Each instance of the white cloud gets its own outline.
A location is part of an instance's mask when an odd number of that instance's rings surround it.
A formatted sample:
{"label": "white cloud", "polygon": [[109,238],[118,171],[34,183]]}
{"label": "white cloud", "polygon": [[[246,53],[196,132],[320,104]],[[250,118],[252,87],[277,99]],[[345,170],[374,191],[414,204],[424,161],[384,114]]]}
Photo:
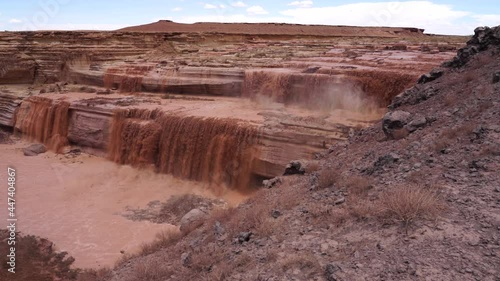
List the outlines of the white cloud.
{"label": "white cloud", "polygon": [[313,1],[294,1],[290,3],[289,2],[288,6],[294,6],[302,8],[308,8],[312,6],[313,6]]}
{"label": "white cloud", "polygon": [[240,8],[247,7],[247,3],[246,5],[243,1],[239,1],[231,3],[231,6]]}
{"label": "white cloud", "polygon": [[209,3],[205,4],[204,5],[204,9],[217,9],[217,6],[212,4],[207,4]]}
{"label": "white cloud", "polygon": [[204,3],[204,9],[225,9],[226,7],[225,5],[221,4],[217,5],[211,4],[206,3],[205,5]]}
{"label": "white cloud", "polygon": [[270,13],[263,8],[264,7],[258,6],[254,6],[250,7],[246,10],[249,15],[265,15]]}
{"label": "white cloud", "polygon": [[389,2],[367,3],[357,3],[335,6],[316,8],[298,8],[282,11],[281,14],[289,18],[290,22],[309,24],[350,25],[367,26],[417,27],[424,28],[430,33],[439,33],[470,34],[470,29],[459,32],[463,27],[457,25],[457,21],[471,15],[469,12],[454,10],[452,6],[433,3],[429,1],[411,1],[407,2]]}
{"label": "white cloud", "polygon": [[178,12],[183,10],[183,8],[181,7],[176,7],[171,10],[174,12]]}
{"label": "white cloud", "polygon": [[9,20],[9,23],[16,24],[22,23],[23,21],[19,19],[13,18]]}

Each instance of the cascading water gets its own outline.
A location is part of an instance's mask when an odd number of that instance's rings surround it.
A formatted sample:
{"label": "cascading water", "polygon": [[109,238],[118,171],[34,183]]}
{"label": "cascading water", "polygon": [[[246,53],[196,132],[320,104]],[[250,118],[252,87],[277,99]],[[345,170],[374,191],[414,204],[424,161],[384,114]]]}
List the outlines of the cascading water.
{"label": "cascading water", "polygon": [[254,159],[257,152],[254,145],[257,141],[258,136],[257,129],[251,126],[239,124],[236,120],[225,119],[173,116],[158,110],[136,109],[122,109],[115,112],[113,119],[109,145],[109,158],[116,163],[143,166],[153,165],[157,172],[171,174],[181,178],[205,182],[215,186],[225,186],[237,189],[249,187]]}
{"label": "cascading water", "polygon": [[68,131],[68,115],[70,104],[64,101],[60,101],[42,97],[30,97],[23,101],[16,115],[15,128],[28,138],[45,144],[48,148],[57,152],[60,152],[63,147],[69,144],[67,139]]}

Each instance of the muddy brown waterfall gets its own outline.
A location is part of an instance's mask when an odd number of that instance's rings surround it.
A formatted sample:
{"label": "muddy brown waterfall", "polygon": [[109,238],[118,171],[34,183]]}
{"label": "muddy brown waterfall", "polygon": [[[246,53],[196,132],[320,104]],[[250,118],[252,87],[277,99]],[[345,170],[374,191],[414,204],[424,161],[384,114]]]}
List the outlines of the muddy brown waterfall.
{"label": "muddy brown waterfall", "polygon": [[48,98],[40,97],[31,97],[23,101],[16,115],[15,128],[29,139],[43,143],[50,149],[55,151],[60,152],[64,146],[68,145],[68,141],[67,137],[68,133],[68,113],[70,105],[68,102],[62,101],[55,101]]}
{"label": "muddy brown waterfall", "polygon": [[116,163],[143,167],[148,166],[153,166],[157,172],[170,174],[181,178],[205,182],[216,188],[224,186],[236,189],[245,189],[250,183],[254,157],[257,152],[254,146],[257,140],[257,128],[239,124],[235,120],[178,116],[170,115],[159,110],[133,109],[115,110],[109,144],[109,158]]}

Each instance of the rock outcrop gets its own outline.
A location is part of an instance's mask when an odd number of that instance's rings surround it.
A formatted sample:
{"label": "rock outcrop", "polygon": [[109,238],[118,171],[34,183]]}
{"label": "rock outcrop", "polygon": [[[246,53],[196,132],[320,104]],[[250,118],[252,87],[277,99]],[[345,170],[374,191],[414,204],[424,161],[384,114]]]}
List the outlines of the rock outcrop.
{"label": "rock outcrop", "polygon": [[464,66],[471,58],[479,52],[483,51],[489,48],[499,48],[500,44],[500,26],[491,28],[489,27],[479,27],[474,30],[474,36],[467,42],[467,46],[459,50],[456,57],[452,60],[444,63],[443,66],[456,68]]}
{"label": "rock outcrop", "polygon": [[15,119],[15,115],[16,111],[19,107],[22,101],[22,98],[10,94],[0,93],[0,125],[8,127],[13,127],[14,125]]}

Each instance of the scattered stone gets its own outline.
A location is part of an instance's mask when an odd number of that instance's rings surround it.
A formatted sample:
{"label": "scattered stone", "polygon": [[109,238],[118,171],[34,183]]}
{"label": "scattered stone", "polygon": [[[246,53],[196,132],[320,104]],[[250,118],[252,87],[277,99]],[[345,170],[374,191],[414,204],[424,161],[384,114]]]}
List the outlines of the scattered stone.
{"label": "scattered stone", "polygon": [[377,161],[373,164],[375,165],[373,166],[380,167],[392,164],[397,162],[400,160],[400,156],[398,154],[394,153],[389,153],[389,154],[379,157]]}
{"label": "scattered stone", "polygon": [[272,210],[271,215],[272,217],[276,219],[280,217],[282,214],[279,210]]}
{"label": "scattered stone", "polygon": [[420,128],[424,127],[427,125],[428,121],[426,117],[422,115],[418,114],[413,117],[411,122],[406,126],[406,128],[409,132],[413,132]]}
{"label": "scattered stone", "polygon": [[200,225],[205,218],[206,218],[207,214],[200,209],[197,208],[192,210],[183,216],[180,221],[180,231],[184,233],[195,228]]}
{"label": "scattered stone", "polygon": [[299,161],[291,161],[286,167],[284,174],[284,176],[289,175],[303,175],[305,174],[305,170],[303,167],[302,163]]}
{"label": "scattered stone", "polygon": [[47,148],[42,144],[35,144],[23,149],[24,156],[36,156],[40,154],[47,152]]}
{"label": "scattered stone", "polygon": [[225,229],[219,221],[216,221],[214,227],[214,231],[217,236],[221,236],[225,233]]}
{"label": "scattered stone", "polygon": [[500,186],[497,186],[495,189],[496,192],[500,193]]}
{"label": "scattered stone", "polygon": [[422,75],[418,81],[417,83],[420,84],[424,84],[435,80],[441,77],[444,73],[444,71],[439,69],[435,69],[430,72],[430,73]]}
{"label": "scattered stone", "polygon": [[251,232],[241,232],[238,236],[238,241],[241,245],[242,244],[245,242],[249,242],[251,238],[251,236],[254,234]]}
{"label": "scattered stone", "polygon": [[334,202],[334,205],[339,205],[345,203],[346,200],[345,197],[343,197],[339,199]]}
{"label": "scattered stone", "polygon": [[338,266],[333,264],[328,264],[325,269],[325,277],[327,281],[338,281],[338,279],[335,273],[342,269]]}
{"label": "scattered stone", "polygon": [[479,170],[487,170],[487,168],[486,163],[480,160],[474,160],[469,164],[469,168]]}
{"label": "scattered stone", "polygon": [[276,177],[274,178],[269,180],[265,180],[263,181],[263,185],[264,187],[269,189],[274,187],[282,183],[282,179],[278,177]]}
{"label": "scattered stone", "polygon": [[494,73],[492,83],[495,84],[499,82],[500,82],[500,71],[498,71]]}
{"label": "scattered stone", "polygon": [[405,137],[409,134],[405,126],[409,123],[411,115],[409,112],[397,110],[398,111],[393,111],[388,113],[384,116],[382,124],[383,130],[387,138],[392,139],[400,139]]}
{"label": "scattered stone", "polygon": [[191,253],[183,253],[181,256],[181,262],[184,267],[189,267],[189,264],[190,266],[192,260],[191,257],[192,257]]}

